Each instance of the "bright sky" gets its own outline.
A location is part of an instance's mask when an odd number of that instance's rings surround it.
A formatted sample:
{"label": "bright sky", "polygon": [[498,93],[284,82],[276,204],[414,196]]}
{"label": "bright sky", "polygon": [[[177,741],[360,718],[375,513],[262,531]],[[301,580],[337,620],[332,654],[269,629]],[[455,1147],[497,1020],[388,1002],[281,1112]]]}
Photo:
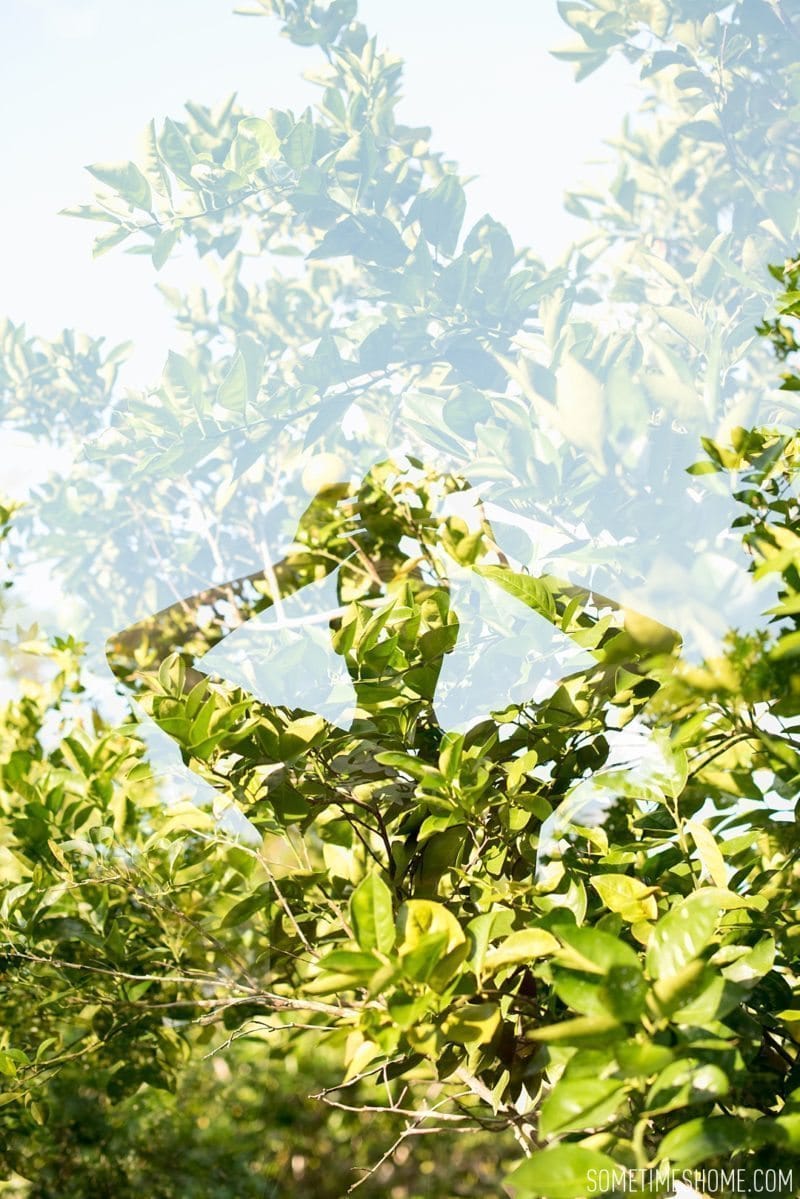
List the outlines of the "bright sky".
{"label": "bright sky", "polygon": [[[233,91],[256,112],[272,106],[302,109],[317,93],[301,74],[320,63],[313,50],[299,49],[280,36],[275,21],[234,16],[229,0],[4,0],[0,6],[0,39],[5,48],[0,94],[6,118],[0,130],[0,156],[7,169],[0,233],[0,313],[48,337],[66,326],[137,343],[126,381],[140,386],[155,379],[175,334],[156,290],[151,262],[115,251],[93,263],[89,249],[97,226],[56,215],[60,208],[90,199],[92,182],[82,165],[136,156],[136,138],[149,117],[179,116],[186,98],[212,104]],[[468,189],[475,216],[487,210],[508,225],[514,237],[552,262],[582,228],[562,210],[562,193],[585,177],[584,163],[604,155],[603,139],[616,133],[623,112],[634,103],[632,69],[619,61],[577,86],[568,65],[550,57],[547,50],[571,40],[550,0],[361,0],[360,15],[385,44],[406,59],[404,119],[433,127],[435,145],[460,163],[463,173],[480,176]],[[178,261],[161,272],[164,282],[196,280],[196,264]]]}
{"label": "bright sky", "polygon": [[[0,0],[0,38],[5,49],[0,91],[6,119],[0,131],[0,157],[8,171],[0,227],[0,313],[47,337],[68,326],[115,342],[133,340],[136,349],[122,381],[141,388],[158,380],[168,348],[181,346],[160,295],[150,259],[115,251],[93,262],[90,249],[96,226],[57,215],[60,208],[91,199],[93,183],[83,164],[135,157],[138,134],[151,117],[180,116],[185,99],[214,104],[236,90],[244,106],[258,114],[273,106],[300,110],[318,94],[301,76],[324,61],[317,52],[296,47],[280,35],[275,20],[233,16],[233,0]],[[435,147],[459,163],[462,174],[477,177],[468,187],[473,220],[486,211],[507,224],[517,244],[529,244],[551,265],[587,226],[563,212],[563,192],[583,182],[589,162],[611,156],[603,142],[618,133],[624,114],[639,107],[634,67],[616,60],[580,84],[574,84],[571,66],[550,56],[549,50],[574,38],[559,17],[555,0],[360,0],[361,16],[382,42],[407,61],[402,118],[432,127]],[[0,488],[20,497],[27,483],[55,464],[39,449],[25,451],[6,440]],[[167,264],[160,279],[180,285],[209,281],[212,264],[185,251]]]}

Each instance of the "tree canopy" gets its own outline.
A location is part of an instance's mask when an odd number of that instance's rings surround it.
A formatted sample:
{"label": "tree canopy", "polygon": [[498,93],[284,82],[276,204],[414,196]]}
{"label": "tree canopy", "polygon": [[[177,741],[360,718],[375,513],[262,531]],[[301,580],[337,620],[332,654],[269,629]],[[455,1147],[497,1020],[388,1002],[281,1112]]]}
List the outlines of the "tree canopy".
{"label": "tree canopy", "polygon": [[[397,117],[401,66],[358,21],[355,0],[260,0],[259,9],[316,58],[321,97],[316,112],[248,114],[233,99],[148,126],[139,160],[90,167],[101,193],[74,214],[101,223],[96,253],[123,246],[161,266],[181,249],[220,263],[218,291],[165,292],[183,340],[152,391],[119,394],[120,348],[72,332],[49,344],[6,321],[0,363],[3,424],[78,454],[24,505],[1,508],[8,622],[30,563],[43,558],[77,606],[59,636],[9,628],[3,648],[17,689],[0,710],[1,1160],[14,1196],[343,1194],[348,1188],[403,1197],[500,1194],[563,1199],[620,1191],[619,1170],[772,1170],[773,1194],[794,1194],[800,1138],[797,813],[800,611],[796,342],[799,29],[781,3],[578,0],[558,5],[579,41],[561,54],[584,76],[617,51],[641,66],[642,106],[619,134],[611,189],[567,198],[588,232],[559,265],[541,263],[489,215],[466,227],[467,192],[457,167]],[[267,641],[245,640],[242,671],[224,649],[259,627]],[[773,389],[772,349],[788,363],[781,390]]]}

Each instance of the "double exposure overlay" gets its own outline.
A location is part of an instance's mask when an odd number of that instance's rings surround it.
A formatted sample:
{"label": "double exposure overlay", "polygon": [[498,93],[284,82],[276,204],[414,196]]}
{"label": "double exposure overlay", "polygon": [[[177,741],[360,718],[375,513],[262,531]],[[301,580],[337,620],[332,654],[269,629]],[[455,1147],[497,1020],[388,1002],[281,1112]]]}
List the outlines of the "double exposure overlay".
{"label": "double exposure overlay", "polygon": [[[797,319],[800,315],[800,13],[782,0],[564,0],[497,11],[471,4],[453,21],[499,22],[537,49],[558,18],[567,104],[608,72],[624,71],[631,105],[607,130],[604,169],[563,197],[575,240],[558,254],[525,248],[496,214],[475,209],[471,179],[429,127],[405,122],[420,107],[382,33],[380,5],[352,0],[255,0],[241,15],[204,1],[204,20],[306,70],[316,103],[295,112],[271,84],[271,106],[253,111],[215,89],[146,124],[134,158],[95,163],[63,221],[94,222],[94,256],[134,254],[171,322],[173,348],[147,387],[131,385],[129,344],[110,346],[104,327],[40,337],[11,310],[0,328],[0,562],[0,1178],[11,1199],[309,1197],[584,1199],[594,1195],[794,1196],[800,1188],[799,937],[800,547]],[[492,134],[509,160],[529,156],[529,130],[511,114]],[[531,157],[531,201],[554,165]],[[137,90],[145,124],[150,106],[145,63]],[[427,46],[427,29],[408,18],[412,45]],[[558,126],[558,107],[542,100],[540,121]],[[489,43],[486,76],[503,77]],[[436,69],[446,95],[451,60]]]}

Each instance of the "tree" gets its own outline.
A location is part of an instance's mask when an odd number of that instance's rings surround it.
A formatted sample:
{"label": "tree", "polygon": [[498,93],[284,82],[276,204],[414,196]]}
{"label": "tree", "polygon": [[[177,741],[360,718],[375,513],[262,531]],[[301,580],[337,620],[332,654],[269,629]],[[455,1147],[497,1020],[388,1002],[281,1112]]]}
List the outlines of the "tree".
{"label": "tree", "polygon": [[[78,1077],[119,1139],[110,1103],[147,1104],[153,1087],[191,1086],[198,1055],[221,1034],[299,1062],[310,1043],[333,1079],[325,1100],[398,1126],[368,1162],[422,1141],[445,1192],[488,1193],[502,1172],[516,1195],[579,1197],[603,1190],[614,1169],[740,1163],[752,1171],[798,1149],[795,746],[796,529],[793,435],[759,424],[715,437],[717,416],[747,421],[764,383],[763,358],[745,353],[766,302],[733,255],[741,231],[763,216],[792,237],[784,186],[798,157],[793,134],[766,136],[785,109],[793,26],[770,6],[677,4],[562,5],[585,45],[570,53],[585,69],[615,47],[642,62],[654,116],[625,134],[612,200],[572,199],[591,213],[596,240],[549,272],[487,216],[463,237],[464,190],[455,170],[395,117],[399,70],[355,19],[355,4],[264,1],[297,42],[320,47],[328,62],[319,114],[248,116],[231,103],[149,131],[143,164],[99,165],[92,172],[114,194],[80,213],[111,225],[98,249],[130,240],[159,266],[180,241],[227,264],[222,296],[170,297],[193,346],[170,357],[158,392],[119,404],[113,393],[117,355],[86,339],[42,347],[9,326],[3,368],[8,420],[52,438],[73,436],[68,408],[92,455],[39,497],[35,525],[17,515],[18,552],[48,551],[98,614],[102,636],[137,622],[111,646],[115,669],[217,794],[217,807],[163,801],[137,726],[109,727],[98,713],[72,713],[78,644],[26,642],[60,669],[6,711],[4,936],[7,944],[6,1124],[13,1167],[27,1164],[18,1132]],[[198,661],[238,617],[268,609],[287,574],[308,583],[343,562],[332,635],[354,681],[358,708],[350,728],[198,673]],[[516,697],[459,733],[438,723],[435,686],[468,622],[452,599],[456,568],[559,627],[590,656],[544,698]],[[704,661],[683,653],[661,613],[644,535],[665,515],[655,546],[665,554],[697,509],[696,540],[730,524],[733,492],[748,548],[779,589],[775,628],[737,633]],[[554,523],[594,551],[598,500],[614,547],[583,584],[527,569],[531,522],[501,528],[507,509]],[[246,261],[246,235],[264,263],[299,249],[303,265],[254,284]],[[621,729],[644,730],[657,753],[644,768],[621,757]],[[349,457],[354,478],[301,485],[304,470]],[[635,300],[635,318],[611,333],[590,319],[599,300],[622,317]],[[253,560],[265,497],[275,505],[265,566]],[[49,753],[39,743],[50,710],[73,725]],[[491,497],[470,525],[448,500]],[[643,557],[638,590],[631,583],[626,537]],[[740,541],[731,538],[709,562],[737,562]],[[651,419],[653,402],[678,404],[672,423]],[[453,1140],[463,1146],[460,1179],[449,1178]],[[730,234],[716,227],[722,197],[732,210]],[[762,114],[751,144],[740,113]],[[375,445],[407,452],[376,466]],[[264,472],[265,448],[283,467],[277,479]],[[422,1172],[397,1184],[422,1194]],[[604,266],[623,244],[623,267]]]}

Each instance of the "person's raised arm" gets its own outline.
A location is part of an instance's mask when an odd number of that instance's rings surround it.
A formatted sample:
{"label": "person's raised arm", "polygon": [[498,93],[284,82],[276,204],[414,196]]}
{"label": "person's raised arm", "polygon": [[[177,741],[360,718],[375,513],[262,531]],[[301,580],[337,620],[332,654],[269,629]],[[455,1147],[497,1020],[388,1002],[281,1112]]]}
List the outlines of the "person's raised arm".
{"label": "person's raised arm", "polygon": [[352,522],[345,510],[338,506],[350,493],[350,488],[343,484],[326,488],[315,497],[300,520],[296,537],[296,548],[277,564],[204,589],[144,618],[109,638],[106,647],[107,659],[116,678],[133,691],[141,690],[142,675],[155,671],[172,654],[180,654],[186,667],[185,686],[187,690],[207,675],[195,664],[230,633],[286,596],[332,572],[340,563],[335,550],[342,539],[337,537],[324,548],[314,543],[314,529],[338,519],[349,533]]}

